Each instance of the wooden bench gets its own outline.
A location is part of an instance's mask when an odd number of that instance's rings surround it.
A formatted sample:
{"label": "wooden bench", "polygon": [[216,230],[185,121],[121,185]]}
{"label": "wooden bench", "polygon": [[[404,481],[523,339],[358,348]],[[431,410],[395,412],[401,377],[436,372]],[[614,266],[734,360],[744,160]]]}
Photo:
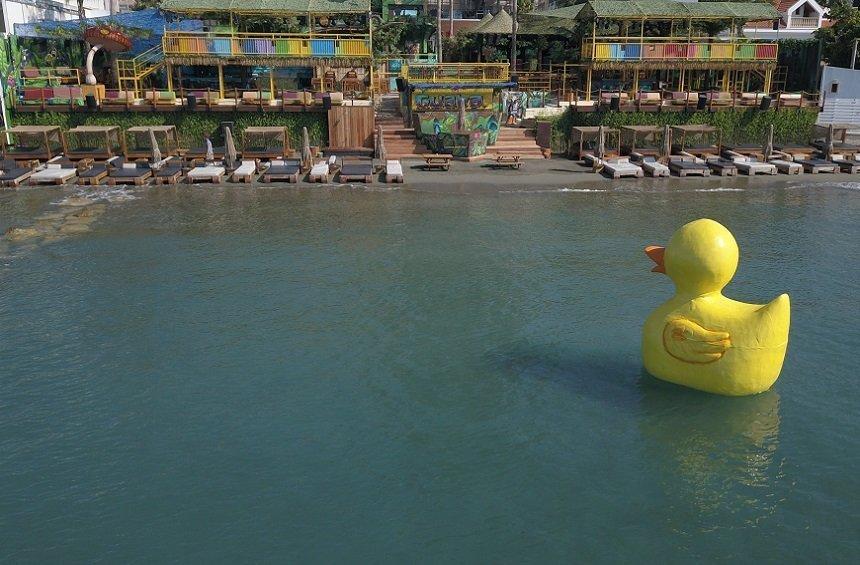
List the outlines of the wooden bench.
{"label": "wooden bench", "polygon": [[425,154],[421,156],[425,161],[425,168],[429,170],[434,169],[448,171],[450,168],[450,163],[453,158],[453,156],[449,154]]}
{"label": "wooden bench", "polygon": [[519,169],[521,166],[520,154],[498,154],[496,157],[496,167],[508,167],[514,169]]}

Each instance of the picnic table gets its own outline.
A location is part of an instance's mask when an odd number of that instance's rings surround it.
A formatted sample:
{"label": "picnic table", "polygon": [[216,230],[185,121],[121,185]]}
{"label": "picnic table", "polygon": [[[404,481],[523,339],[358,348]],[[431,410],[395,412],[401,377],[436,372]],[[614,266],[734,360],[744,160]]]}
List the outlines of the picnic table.
{"label": "picnic table", "polygon": [[509,167],[513,169],[519,169],[521,166],[520,154],[498,154],[496,157],[496,165],[499,167]]}
{"label": "picnic table", "polygon": [[436,169],[448,171],[450,167],[450,163],[453,158],[452,154],[425,154],[421,156],[425,161],[425,169]]}

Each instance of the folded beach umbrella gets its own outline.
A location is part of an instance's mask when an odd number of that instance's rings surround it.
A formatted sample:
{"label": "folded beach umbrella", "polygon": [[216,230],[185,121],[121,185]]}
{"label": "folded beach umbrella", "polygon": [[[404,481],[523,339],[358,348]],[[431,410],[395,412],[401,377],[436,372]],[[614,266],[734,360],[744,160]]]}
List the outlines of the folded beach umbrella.
{"label": "folded beach umbrella", "polygon": [[310,168],[313,164],[313,157],[311,153],[309,135],[307,127],[302,127],[302,141],[301,158],[302,164],[304,168]]}
{"label": "folded beach umbrella", "polygon": [[232,133],[229,127],[224,127],[225,147],[225,164],[229,169],[235,169],[238,159],[237,153]]}
{"label": "folded beach umbrella", "polygon": [[664,126],[662,140],[662,147],[661,156],[666,160],[668,160],[671,153],[671,131],[670,126],[667,124]]}
{"label": "folded beach umbrella", "polygon": [[772,155],[774,150],[773,147],[773,142],[774,128],[773,124],[770,124],[768,132],[768,136],[766,144],[763,151],[763,157],[765,161],[768,161]]}
{"label": "folded beach umbrella", "polygon": [[149,128],[149,133],[151,146],[152,156],[151,160],[154,165],[159,163],[162,159],[162,155],[157,141],[155,133],[153,128]]}
{"label": "folded beach umbrella", "polygon": [[834,149],[834,128],[832,123],[828,124],[827,136],[825,141],[824,154],[824,159],[829,161],[832,157]]}
{"label": "folded beach umbrella", "polygon": [[596,153],[596,158],[594,161],[593,171],[597,171],[602,168],[602,164],[604,159],[605,153],[605,133],[604,126],[600,125],[598,128],[598,133]]}
{"label": "folded beach umbrella", "polygon": [[385,159],[385,150],[383,136],[383,130],[381,125],[377,127],[376,144],[376,155],[378,159],[383,160]]}

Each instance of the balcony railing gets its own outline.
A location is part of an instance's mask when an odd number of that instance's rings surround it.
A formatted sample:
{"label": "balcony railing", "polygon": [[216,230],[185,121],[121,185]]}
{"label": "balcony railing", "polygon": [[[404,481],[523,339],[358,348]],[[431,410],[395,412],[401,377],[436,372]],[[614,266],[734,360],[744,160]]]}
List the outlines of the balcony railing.
{"label": "balcony railing", "polygon": [[167,31],[163,37],[163,50],[166,55],[201,55],[223,57],[261,56],[266,57],[313,57],[326,58],[349,57],[371,57],[370,36],[365,34],[347,35],[272,34],[242,33],[190,32],[179,32]]}
{"label": "balcony railing", "polygon": [[789,22],[788,29],[814,29],[818,28],[819,24],[819,17],[790,17]]}
{"label": "balcony railing", "polygon": [[600,61],[696,60],[717,61],[768,61],[777,60],[777,43],[759,43],[724,41],[701,38],[686,39],[674,38],[628,38],[606,37],[593,42],[589,40],[584,41],[582,52],[585,59]]}
{"label": "balcony railing", "polygon": [[443,63],[441,64],[404,64],[402,68],[402,76],[413,82],[446,83],[471,82],[484,83],[505,82],[509,80],[509,63]]}

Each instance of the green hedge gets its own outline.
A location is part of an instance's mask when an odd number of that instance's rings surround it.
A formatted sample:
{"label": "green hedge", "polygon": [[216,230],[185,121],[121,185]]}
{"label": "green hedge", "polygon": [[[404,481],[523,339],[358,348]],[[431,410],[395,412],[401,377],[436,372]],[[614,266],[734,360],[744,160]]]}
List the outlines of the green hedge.
{"label": "green hedge", "polygon": [[811,108],[803,109],[785,109],[777,111],[761,111],[757,109],[680,112],[623,112],[617,111],[575,112],[569,110],[553,120],[553,151],[558,152],[567,150],[571,128],[577,126],[596,126],[601,125],[617,128],[624,125],[664,125],[701,124],[713,125],[721,130],[723,143],[760,143],[764,141],[770,124],[774,124],[774,142],[807,142],[812,135],[812,127],[817,118],[818,110]]}
{"label": "green hedge", "polygon": [[184,111],[152,113],[132,112],[91,113],[81,111],[70,113],[15,113],[12,118],[14,125],[57,125],[65,130],[80,125],[117,125],[124,129],[135,126],[152,125],[175,125],[178,133],[180,145],[184,147],[195,147],[203,145],[203,133],[209,133],[215,144],[222,143],[220,128],[221,121],[231,121],[235,123],[235,140],[238,145],[243,129],[250,126],[287,126],[293,148],[301,147],[301,127],[307,127],[312,145],[326,146],[328,142],[327,114],[323,112],[271,113],[228,112],[188,112]]}

